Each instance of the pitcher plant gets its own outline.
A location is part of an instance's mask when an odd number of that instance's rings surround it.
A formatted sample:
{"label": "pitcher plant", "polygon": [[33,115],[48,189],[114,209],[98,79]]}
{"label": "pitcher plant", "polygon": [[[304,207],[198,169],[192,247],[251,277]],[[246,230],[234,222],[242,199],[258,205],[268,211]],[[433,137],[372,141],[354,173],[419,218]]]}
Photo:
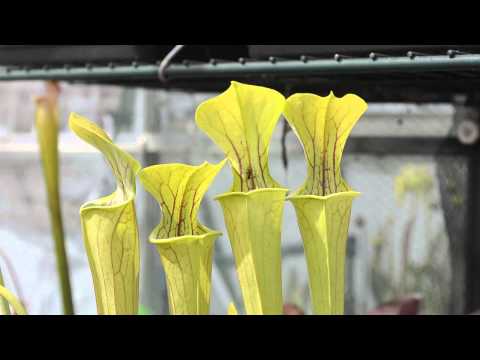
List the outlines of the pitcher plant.
{"label": "pitcher plant", "polygon": [[341,163],[343,151],[348,137],[352,129],[367,109],[367,105],[360,97],[350,94],[338,99],[332,92],[327,98],[311,94],[295,94],[287,99],[284,114],[288,122],[303,146],[307,165],[307,178],[303,185],[288,198],[294,206],[304,246],[309,276],[309,283],[314,314],[340,315],[344,313],[344,285],[346,249],[352,202],[359,194],[351,189],[341,174]]}
{"label": "pitcher plant", "polygon": [[108,135],[94,123],[78,114],[72,113],[69,120],[69,124],[72,131],[83,140],[98,149],[103,155],[111,168],[116,179],[117,188],[112,194],[93,201],[88,202],[81,207],[80,212],[83,236],[94,284],[98,315],[138,315],[139,287],[140,253],[135,205],[136,188],[135,179],[141,167],[137,160],[114,144]]}
{"label": "pitcher plant", "polygon": [[281,243],[281,229],[284,205],[287,191],[271,177],[269,170],[269,146],[273,132],[284,108],[285,102],[283,95],[274,90],[263,87],[243,84],[234,81],[225,93],[201,103],[196,112],[196,123],[226,155],[232,168],[233,184],[229,192],[221,195],[216,198],[220,203],[233,253],[245,308],[247,314],[282,314]]}
{"label": "pitcher plant", "polygon": [[215,240],[222,234],[206,227],[197,220],[201,202],[210,185],[227,160],[215,165],[205,163],[199,166],[193,166],[181,164],[165,164],[148,167],[142,170],[139,174],[140,181],[148,192],[157,200],[161,208],[162,215],[160,223],[152,232],[149,239],[156,247],[166,274],[170,314],[175,315],[205,315],[209,314],[211,283],[212,261]]}

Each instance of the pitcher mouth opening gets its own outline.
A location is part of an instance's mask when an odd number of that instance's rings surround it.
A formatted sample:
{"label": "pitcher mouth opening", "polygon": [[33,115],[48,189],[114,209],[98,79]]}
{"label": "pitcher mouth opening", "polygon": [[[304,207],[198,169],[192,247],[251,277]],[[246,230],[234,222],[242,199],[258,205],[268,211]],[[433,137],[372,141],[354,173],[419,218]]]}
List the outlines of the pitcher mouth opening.
{"label": "pitcher mouth opening", "polygon": [[212,238],[216,239],[224,234],[218,231],[210,231],[204,234],[196,235],[186,235],[175,237],[161,239],[152,237],[148,238],[150,243],[156,245],[182,244],[198,241],[204,240],[208,238]]}
{"label": "pitcher mouth opening", "polygon": [[290,201],[295,200],[307,199],[316,200],[320,200],[327,201],[333,199],[344,198],[348,198],[353,199],[361,195],[361,193],[356,191],[348,191],[346,192],[342,192],[331,194],[326,196],[308,195],[294,195],[288,196],[286,200]]}
{"label": "pitcher mouth opening", "polygon": [[289,190],[284,188],[260,188],[262,189],[258,189],[252,190],[248,192],[229,192],[218,195],[213,198],[218,201],[219,200],[234,196],[247,196],[258,193],[267,192],[265,193],[272,192],[270,193],[277,192],[282,192],[286,194],[287,194]]}

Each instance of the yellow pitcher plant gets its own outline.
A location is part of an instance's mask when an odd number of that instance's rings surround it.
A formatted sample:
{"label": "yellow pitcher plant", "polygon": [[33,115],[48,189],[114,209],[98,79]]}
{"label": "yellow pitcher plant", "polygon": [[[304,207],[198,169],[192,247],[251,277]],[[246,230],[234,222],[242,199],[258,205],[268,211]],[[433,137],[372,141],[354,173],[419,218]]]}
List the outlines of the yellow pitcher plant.
{"label": "yellow pitcher plant", "polygon": [[59,180],[59,167],[58,140],[59,118],[58,106],[57,102],[59,93],[58,83],[48,82],[46,95],[36,99],[36,105],[35,124],[46,186],[48,204],[50,215],[51,224],[55,247],[56,260],[60,281],[60,286],[62,293],[63,308],[66,315],[72,315],[74,311],[71,290],[68,261],[65,247],[64,232],[61,211]]}
{"label": "yellow pitcher plant", "polygon": [[367,109],[367,105],[360,97],[350,94],[338,99],[332,92],[327,98],[311,94],[295,94],[287,99],[284,114],[291,127],[303,145],[308,170],[306,182],[293,194],[288,198],[294,205],[306,255],[313,308],[314,314],[326,314],[339,315],[344,314],[344,286],[346,247],[352,202],[359,193],[352,190],[341,175],[341,159],[347,139],[352,129]]}
{"label": "yellow pitcher plant", "polygon": [[215,240],[222,234],[208,228],[200,223],[197,218],[201,202],[210,185],[227,160],[215,165],[205,163],[199,166],[193,166],[182,164],[165,164],[148,167],[140,171],[139,176],[141,182],[145,188],[159,203],[162,213],[160,224],[153,230],[149,238],[151,243],[155,244],[166,274],[170,314],[175,315],[205,315],[209,314],[210,300],[212,261]]}
{"label": "yellow pitcher plant", "polygon": [[116,179],[117,187],[112,194],[84,204],[80,210],[83,236],[92,275],[96,298],[98,315],[138,315],[139,287],[140,253],[135,205],[136,186],[135,184],[136,176],[141,167],[138,161],[114,144],[108,135],[94,123],[78,114],[72,113],[69,120],[69,124],[72,131],[83,140],[98,149],[104,156],[111,168]]}
{"label": "yellow pitcher plant", "polygon": [[201,103],[196,112],[196,123],[225,153],[232,167],[233,183],[230,192],[221,195],[216,198],[221,204],[226,225],[236,264],[236,268],[247,315],[274,314],[282,314],[281,245],[281,228],[285,198],[287,191],[272,178],[269,172],[269,146],[273,132],[285,105],[285,98],[277,91],[263,87],[244,84],[234,81],[225,93]]}

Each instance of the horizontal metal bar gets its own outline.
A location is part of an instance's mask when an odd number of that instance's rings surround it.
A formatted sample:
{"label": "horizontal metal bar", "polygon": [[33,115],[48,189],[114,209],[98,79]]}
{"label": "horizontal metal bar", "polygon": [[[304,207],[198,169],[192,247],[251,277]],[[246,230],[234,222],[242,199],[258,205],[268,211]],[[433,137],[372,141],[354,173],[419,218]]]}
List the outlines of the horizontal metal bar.
{"label": "horizontal metal bar", "polygon": [[[406,57],[381,57],[374,60],[367,58],[350,58],[339,61],[328,59],[318,59],[305,62],[298,60],[283,61],[275,63],[267,61],[260,61],[246,62],[245,64],[233,62],[212,64],[208,63],[183,65],[184,64],[173,64],[164,72],[168,80],[184,79],[234,78],[246,76],[287,76],[328,75],[381,73],[390,71],[401,72],[463,71],[469,71],[480,70],[480,54],[473,55],[459,55],[453,58],[446,56],[425,56],[412,58]],[[158,65],[132,65],[115,67],[101,66],[42,69],[0,69],[0,81],[23,80],[52,80],[89,81],[158,80]]]}
{"label": "horizontal metal bar", "polygon": [[354,58],[338,61],[327,59],[312,60],[305,63],[298,60],[284,61],[273,64],[269,62],[252,62],[244,64],[236,63],[226,63],[214,65],[208,64],[193,65],[188,67],[180,65],[172,65],[167,71],[167,77],[170,79],[193,78],[224,77],[233,77],[257,74],[270,75],[325,75],[384,72],[392,71],[407,72],[421,71],[425,72],[438,71],[471,70],[480,69],[480,55],[462,55],[452,58],[445,56],[425,56],[412,59],[408,57],[384,57],[373,60],[369,58]]}
{"label": "horizontal metal bar", "polygon": [[135,66],[122,66],[110,67],[106,66],[100,67],[96,66],[88,67],[58,68],[46,69],[0,69],[0,81],[27,80],[64,80],[73,81],[77,80],[82,81],[122,80],[145,80],[158,79],[158,66],[154,65],[143,65]]}

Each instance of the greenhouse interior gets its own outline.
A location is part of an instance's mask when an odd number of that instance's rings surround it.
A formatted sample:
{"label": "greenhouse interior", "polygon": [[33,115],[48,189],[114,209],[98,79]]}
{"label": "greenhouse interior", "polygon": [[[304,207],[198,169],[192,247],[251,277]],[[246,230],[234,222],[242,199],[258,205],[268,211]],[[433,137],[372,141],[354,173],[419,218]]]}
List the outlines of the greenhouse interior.
{"label": "greenhouse interior", "polygon": [[0,45],[0,315],[473,315],[480,311],[480,45]]}

